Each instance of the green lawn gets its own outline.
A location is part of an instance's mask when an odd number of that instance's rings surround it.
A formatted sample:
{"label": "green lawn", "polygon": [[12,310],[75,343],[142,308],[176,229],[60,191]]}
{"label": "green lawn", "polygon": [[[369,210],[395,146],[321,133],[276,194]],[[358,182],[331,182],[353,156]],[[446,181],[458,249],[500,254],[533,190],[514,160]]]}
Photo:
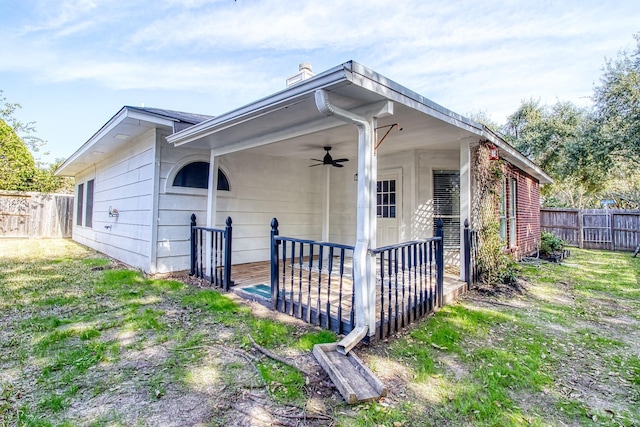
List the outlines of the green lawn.
{"label": "green lawn", "polygon": [[393,339],[355,350],[390,389],[388,398],[376,402],[348,407],[323,376],[306,377],[301,371],[267,358],[253,348],[249,334],[258,344],[297,364],[304,371],[320,372],[309,351],[315,343],[335,341],[336,337],[238,299],[176,280],[148,279],[138,272],[123,269],[98,254],[67,240],[0,240],[0,426],[213,425],[406,426],[441,425],[459,426],[582,425],[639,426],[640,422],[640,259],[632,259],[628,253],[574,250],[563,265],[545,264],[522,266],[524,292],[472,292]]}

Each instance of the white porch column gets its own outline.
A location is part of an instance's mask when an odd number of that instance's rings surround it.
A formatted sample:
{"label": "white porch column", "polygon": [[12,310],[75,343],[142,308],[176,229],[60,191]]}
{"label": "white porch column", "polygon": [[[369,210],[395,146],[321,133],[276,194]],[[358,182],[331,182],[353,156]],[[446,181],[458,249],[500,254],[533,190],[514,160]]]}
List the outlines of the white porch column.
{"label": "white porch column", "polygon": [[[213,151],[210,152],[209,175],[207,195],[207,210],[206,227],[211,228],[215,228],[216,224],[217,205],[218,167],[218,157],[214,155]],[[207,232],[206,247],[206,271],[209,273],[211,265],[211,235]]]}
{"label": "white porch column", "polygon": [[470,145],[474,140],[471,138],[465,138],[460,141],[460,279],[464,281],[464,267],[466,262],[464,246],[464,225],[465,219],[471,220],[472,197],[471,192],[471,156]]}
{"label": "white porch column", "polygon": [[322,232],[322,239],[325,243],[330,241],[330,169],[332,168],[326,166],[322,166],[323,172],[323,209]]}

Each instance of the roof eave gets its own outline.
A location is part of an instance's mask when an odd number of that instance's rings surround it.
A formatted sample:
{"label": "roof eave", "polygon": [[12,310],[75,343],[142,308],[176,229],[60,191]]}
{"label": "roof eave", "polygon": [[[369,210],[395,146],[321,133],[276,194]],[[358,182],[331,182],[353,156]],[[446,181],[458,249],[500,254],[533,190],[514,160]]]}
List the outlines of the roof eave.
{"label": "roof eave", "polygon": [[349,72],[353,61],[349,61],[315,76],[311,79],[305,80],[295,85],[269,96],[195,125],[167,137],[168,142],[178,146],[200,139],[232,126],[262,115],[266,112],[287,106],[301,98],[309,95],[319,89],[326,88],[340,83],[349,81]]}
{"label": "roof eave", "polygon": [[[126,106],[123,107],[106,123],[63,163],[54,173],[57,176],[73,176],[76,174],[67,172],[71,165],[94,146],[98,142],[127,118],[131,118],[155,123],[161,126],[166,126],[173,127],[173,124],[176,120],[166,118],[156,114],[150,113],[143,113],[139,111],[132,110]],[[153,116],[153,120],[149,119]]]}
{"label": "roof eave", "polygon": [[513,164],[538,180],[541,185],[551,184],[555,181],[541,168],[489,129],[483,126],[483,136],[501,150],[501,156],[506,158]]}

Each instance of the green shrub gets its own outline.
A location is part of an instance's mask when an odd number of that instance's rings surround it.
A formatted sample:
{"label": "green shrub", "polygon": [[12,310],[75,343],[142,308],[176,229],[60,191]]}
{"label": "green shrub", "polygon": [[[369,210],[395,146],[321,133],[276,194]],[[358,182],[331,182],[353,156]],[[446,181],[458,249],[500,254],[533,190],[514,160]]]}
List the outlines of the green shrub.
{"label": "green shrub", "polygon": [[544,231],[543,230],[541,234],[540,247],[540,251],[541,255],[551,255],[560,251],[564,250],[564,241],[562,240],[553,233]]}

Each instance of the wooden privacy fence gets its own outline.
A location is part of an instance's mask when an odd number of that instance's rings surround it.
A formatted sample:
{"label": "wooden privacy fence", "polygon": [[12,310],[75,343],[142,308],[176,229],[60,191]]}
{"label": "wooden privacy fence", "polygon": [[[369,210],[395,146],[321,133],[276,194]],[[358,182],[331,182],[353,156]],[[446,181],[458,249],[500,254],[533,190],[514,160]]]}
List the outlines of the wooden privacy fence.
{"label": "wooden privacy fence", "polygon": [[72,234],[72,227],[74,196],[66,194],[53,194],[41,193],[0,191],[0,238],[70,238]]}
{"label": "wooden privacy fence", "polygon": [[541,230],[553,233],[570,245],[582,248],[618,250],[626,250],[633,251],[640,243],[640,210],[606,209],[584,209],[544,208],[540,210],[541,220]]}

